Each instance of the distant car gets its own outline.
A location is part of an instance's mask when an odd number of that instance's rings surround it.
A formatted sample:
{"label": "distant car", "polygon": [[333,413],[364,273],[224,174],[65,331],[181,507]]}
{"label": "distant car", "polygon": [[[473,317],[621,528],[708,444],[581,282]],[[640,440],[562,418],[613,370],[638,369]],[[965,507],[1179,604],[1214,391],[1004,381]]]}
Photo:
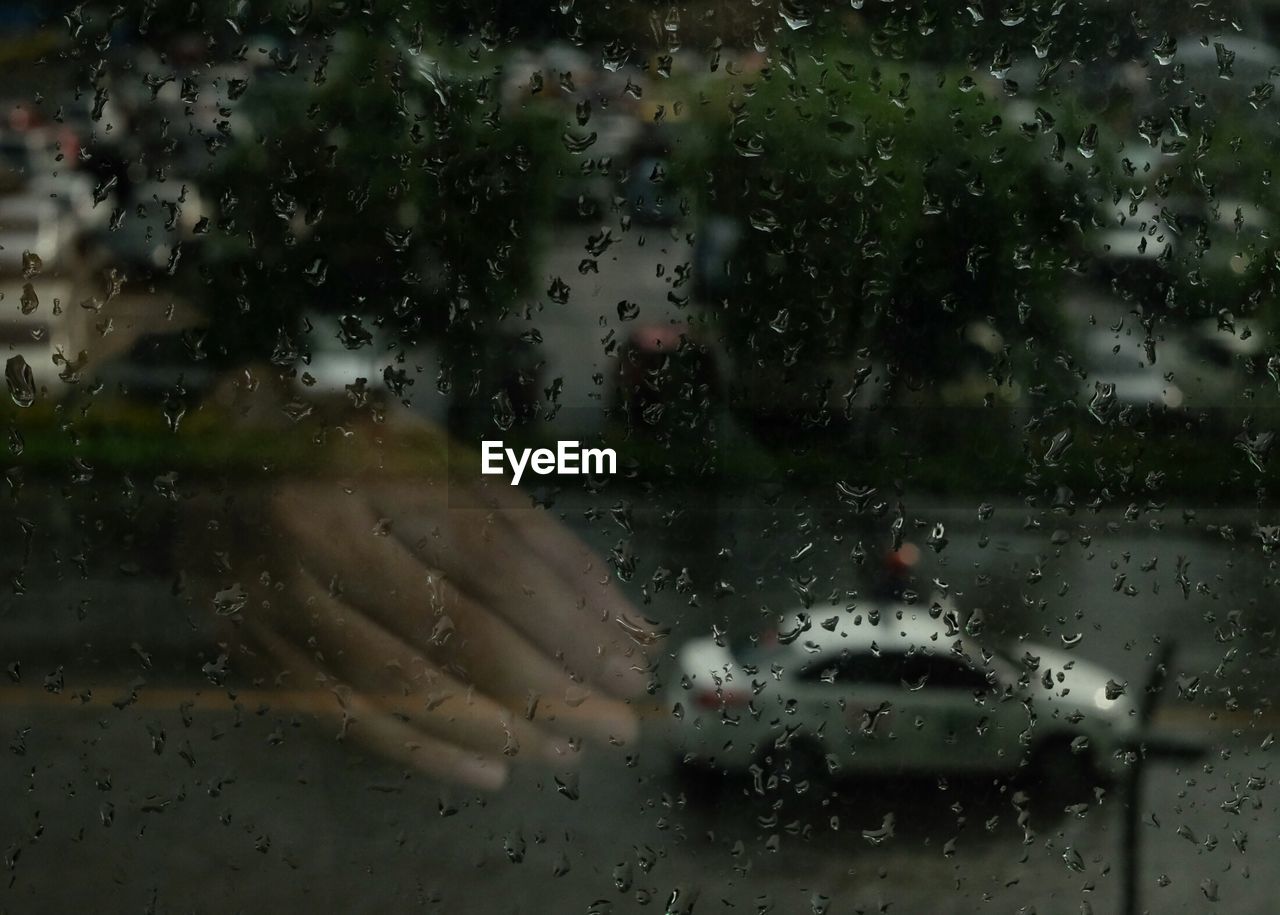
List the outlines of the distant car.
{"label": "distant car", "polygon": [[0,191],[44,199],[55,204],[63,215],[69,219],[75,235],[106,223],[110,209],[111,192],[104,189],[100,201],[95,200],[94,178],[80,167],[81,140],[77,132],[65,123],[57,126],[0,127]]}
{"label": "distant car", "polygon": [[73,256],[75,236],[70,220],[53,201],[30,194],[0,197],[0,274],[17,274],[24,270],[24,255],[36,255],[44,272],[63,266]]}
{"label": "distant car", "polygon": [[[1199,94],[1208,95],[1212,106],[1223,107],[1236,103],[1243,97],[1236,86],[1255,87],[1271,83],[1280,69],[1280,50],[1252,36],[1233,35],[1224,33],[1211,37],[1194,34],[1182,35],[1171,47],[1166,40],[1165,59],[1156,61],[1170,71],[1177,66],[1183,67],[1182,79]],[[1268,127],[1263,118],[1259,126]]]}
{"label": "distant car", "polygon": [[31,282],[24,281],[21,276],[0,277],[0,371],[12,360],[19,357],[31,371],[34,384],[51,392],[57,398],[68,390],[66,382],[73,381],[84,362],[80,354],[86,343],[86,328],[82,310],[72,305],[74,288],[70,281],[37,277]]}
{"label": "distant car", "polygon": [[32,195],[0,196],[0,365],[7,367],[15,359],[13,373],[24,374],[21,364],[30,370],[34,386],[60,394],[65,392],[66,384],[53,384],[62,376],[62,381],[73,381],[84,361],[80,353],[86,342],[87,312],[77,307],[75,279],[76,255],[71,221],[54,202]]}
{"label": "distant car", "polygon": [[677,196],[668,180],[669,163],[663,158],[646,154],[633,163],[622,186],[622,191],[635,217],[642,223],[657,225],[671,225],[678,217]]}
{"label": "distant car", "polygon": [[1260,358],[1265,344],[1260,334],[1240,335],[1211,319],[1163,329],[1148,342],[1147,332],[1135,322],[1118,321],[1110,325],[1093,327],[1084,335],[1080,348],[1081,400],[1099,420],[1111,419],[1111,413],[1130,407],[1181,411],[1228,407],[1239,401],[1243,364]]}
{"label": "distant car", "polygon": [[955,610],[939,611],[936,620],[928,607],[890,603],[859,619],[841,613],[823,622],[800,613],[789,618],[772,640],[738,652],[710,637],[690,641],[677,653],[678,674],[668,686],[668,706],[674,710],[671,737],[682,765],[726,773],[744,773],[757,766],[807,775],[878,775],[1015,774],[1027,764],[1042,777],[1081,786],[1119,774],[1117,755],[1139,726],[1136,704],[1117,676],[1064,650],[1025,644],[1018,659],[980,643],[959,625]]}
{"label": "distant car", "polygon": [[12,129],[5,127],[0,129],[0,186],[11,182],[14,187],[22,186],[31,181],[48,175],[59,168],[60,153],[67,169],[75,166],[74,136],[60,136],[58,132],[47,128]]}
{"label": "distant car", "polygon": [[1098,209],[1102,227],[1089,232],[1088,241],[1101,279],[1108,284],[1117,281],[1140,299],[1150,296],[1169,268],[1161,262],[1167,259],[1192,260],[1197,268],[1212,273],[1243,274],[1264,247],[1273,229],[1274,220],[1269,210],[1250,200],[1224,196],[1215,201],[1215,212],[1208,211],[1203,202],[1187,197],[1176,197],[1163,202],[1126,200]]}
{"label": "distant car", "polygon": [[70,219],[76,236],[99,229],[107,224],[115,197],[112,193],[104,193],[100,202],[95,200],[93,178],[82,172],[69,171],[41,177],[32,180],[25,188],[29,193],[47,198],[58,206],[64,217]]}
{"label": "distant car", "polygon": [[207,205],[196,188],[182,182],[146,182],[136,187],[116,222],[98,233],[98,239],[110,263],[135,275],[151,277],[169,275],[176,271],[184,249],[193,247],[201,241],[207,224]]}
{"label": "distant car", "polygon": [[378,325],[350,316],[308,312],[303,323],[306,332],[299,337],[297,345],[304,358],[296,382],[309,399],[333,399],[360,398],[364,390],[378,395],[399,382],[403,375],[405,387],[413,385],[413,380],[397,356],[400,352],[395,335]]}

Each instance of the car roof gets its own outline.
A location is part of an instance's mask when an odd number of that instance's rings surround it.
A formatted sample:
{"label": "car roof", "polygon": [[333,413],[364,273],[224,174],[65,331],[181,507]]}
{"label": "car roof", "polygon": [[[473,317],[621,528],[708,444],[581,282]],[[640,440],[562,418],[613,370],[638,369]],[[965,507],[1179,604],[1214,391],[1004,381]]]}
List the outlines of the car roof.
{"label": "car roof", "polygon": [[[809,618],[809,626],[786,645],[781,646],[784,653],[808,657],[843,652],[866,652],[874,650],[906,651],[912,649],[934,652],[948,652],[957,641],[965,642],[966,650],[974,647],[969,638],[958,629],[954,608],[940,601],[910,605],[898,603],[877,606],[865,604],[852,613],[837,611],[830,615],[820,612],[801,611],[787,615],[779,629],[780,634],[794,632],[802,612]],[[836,616],[835,625],[830,630],[822,624]]]}

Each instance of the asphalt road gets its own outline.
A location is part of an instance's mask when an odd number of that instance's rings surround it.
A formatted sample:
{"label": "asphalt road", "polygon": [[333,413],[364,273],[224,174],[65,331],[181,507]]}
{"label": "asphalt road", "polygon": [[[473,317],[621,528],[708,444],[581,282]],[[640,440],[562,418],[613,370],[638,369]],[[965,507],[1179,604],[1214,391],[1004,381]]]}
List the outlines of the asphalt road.
{"label": "asphalt road", "polygon": [[[299,707],[263,707],[207,696],[186,712],[175,710],[169,692],[148,699],[120,710],[104,699],[5,706],[0,716],[15,743],[3,764],[6,885],[0,893],[0,909],[11,912],[442,911],[493,913],[696,911],[1113,912],[1123,859],[1117,854],[1119,797],[1108,795],[1081,815],[1038,811],[1023,828],[1011,795],[985,785],[882,782],[839,785],[828,803],[754,795],[746,783],[730,782],[716,798],[685,793],[660,746],[644,745],[629,752],[589,750],[572,770],[526,771],[498,794],[479,796],[411,777],[334,741],[335,723]],[[1142,893],[1152,911],[1272,912],[1278,813],[1268,773],[1261,726],[1246,726],[1238,737],[1223,736],[1210,759],[1184,767],[1154,765],[1142,803]]]}
{"label": "asphalt road", "polygon": [[[647,732],[636,747],[587,749],[561,768],[524,768],[502,792],[483,796],[407,774],[337,739],[336,703],[324,695],[216,690],[198,675],[202,623],[175,611],[164,572],[147,568],[147,541],[86,550],[85,574],[50,559],[47,543],[82,544],[96,536],[93,517],[49,511],[22,576],[22,593],[0,597],[3,664],[21,663],[21,682],[0,686],[0,847],[5,863],[0,912],[450,911],[468,913],[625,912],[1114,912],[1120,879],[1119,796],[1111,792],[1076,814],[1038,804],[1025,824],[1010,792],[992,784],[876,781],[840,784],[827,800],[756,794],[745,781],[719,787],[679,780],[658,734],[666,708],[641,705]],[[966,607],[984,606],[992,633],[1051,640],[1082,633],[1076,651],[1140,683],[1157,639],[1180,639],[1161,724],[1172,733],[1205,739],[1210,753],[1195,762],[1156,761],[1140,802],[1143,900],[1152,912],[1274,912],[1280,821],[1270,768],[1276,679],[1266,557],[1246,538],[1226,539],[1208,514],[1192,525],[1154,530],[1150,518],[1029,516],[1023,506],[999,506],[991,522],[978,523],[972,507],[920,504],[919,518],[947,525],[951,543],[920,568],[920,580],[945,579]],[[604,512],[586,516],[582,497],[564,494],[556,508],[604,550],[624,538],[637,557],[636,593],[658,563],[686,561],[695,572],[693,590],[660,592],[644,610],[671,628],[667,648],[725,618],[742,627],[762,620],[757,608],[795,605],[795,582],[822,570],[822,608],[859,579],[819,511],[812,525],[796,524],[797,502],[718,504],[704,541],[673,548],[652,508],[637,511],[627,535]]]}

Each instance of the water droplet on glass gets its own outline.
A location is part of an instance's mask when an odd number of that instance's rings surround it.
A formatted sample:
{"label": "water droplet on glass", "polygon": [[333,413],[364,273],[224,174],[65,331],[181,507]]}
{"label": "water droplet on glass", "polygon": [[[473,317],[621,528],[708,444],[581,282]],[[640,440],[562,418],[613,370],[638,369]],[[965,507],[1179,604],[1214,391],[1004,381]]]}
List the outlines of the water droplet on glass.
{"label": "water droplet on glass", "polygon": [[29,407],[34,403],[36,392],[35,380],[31,369],[22,355],[16,355],[7,359],[5,375],[6,383],[11,397],[16,405],[23,408]]}
{"label": "water droplet on glass", "polygon": [[514,424],[516,417],[510,397],[506,391],[500,391],[492,397],[492,418],[495,425],[504,432],[510,430]]}
{"label": "water droplet on glass", "polygon": [[1099,139],[1098,136],[1098,124],[1091,123],[1084,128],[1079,139],[1077,148],[1081,155],[1087,158],[1091,158],[1096,154]]}
{"label": "water droplet on glass", "polygon": [[808,12],[797,4],[784,2],[780,7],[779,13],[789,28],[793,30],[797,30],[807,27],[812,24],[812,17]]}
{"label": "water droplet on glass", "polygon": [[22,274],[24,279],[31,279],[40,273],[43,268],[43,261],[39,255],[30,251],[24,251],[22,255]]}
{"label": "water droplet on glass", "polygon": [[1073,440],[1073,434],[1070,429],[1066,429],[1054,435],[1044,456],[1045,463],[1052,467],[1057,465],[1071,445]]}
{"label": "water droplet on glass", "polygon": [[39,305],[39,298],[32,284],[30,283],[24,283],[20,299],[20,310],[23,315],[29,315],[35,312]]}

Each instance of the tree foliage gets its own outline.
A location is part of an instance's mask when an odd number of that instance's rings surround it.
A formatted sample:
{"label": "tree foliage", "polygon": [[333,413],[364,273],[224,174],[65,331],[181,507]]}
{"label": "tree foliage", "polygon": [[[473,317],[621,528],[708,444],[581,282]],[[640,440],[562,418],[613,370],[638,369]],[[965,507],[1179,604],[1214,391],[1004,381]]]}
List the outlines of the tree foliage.
{"label": "tree foliage", "polygon": [[681,173],[691,187],[701,188],[701,212],[728,217],[744,228],[715,307],[726,344],[737,359],[758,367],[782,365],[800,371],[865,350],[913,386],[953,378],[960,369],[955,350],[970,324],[979,321],[1009,342],[990,351],[984,368],[998,381],[1007,380],[1013,363],[1056,324],[1054,297],[1060,277],[1073,266],[1079,232],[1070,215],[1083,209],[1069,170],[1062,169],[1062,139],[1051,131],[1019,130],[998,100],[966,74],[917,66],[908,74],[846,49],[781,48],[761,72],[708,87],[701,115],[721,123],[689,134],[682,143]]}

